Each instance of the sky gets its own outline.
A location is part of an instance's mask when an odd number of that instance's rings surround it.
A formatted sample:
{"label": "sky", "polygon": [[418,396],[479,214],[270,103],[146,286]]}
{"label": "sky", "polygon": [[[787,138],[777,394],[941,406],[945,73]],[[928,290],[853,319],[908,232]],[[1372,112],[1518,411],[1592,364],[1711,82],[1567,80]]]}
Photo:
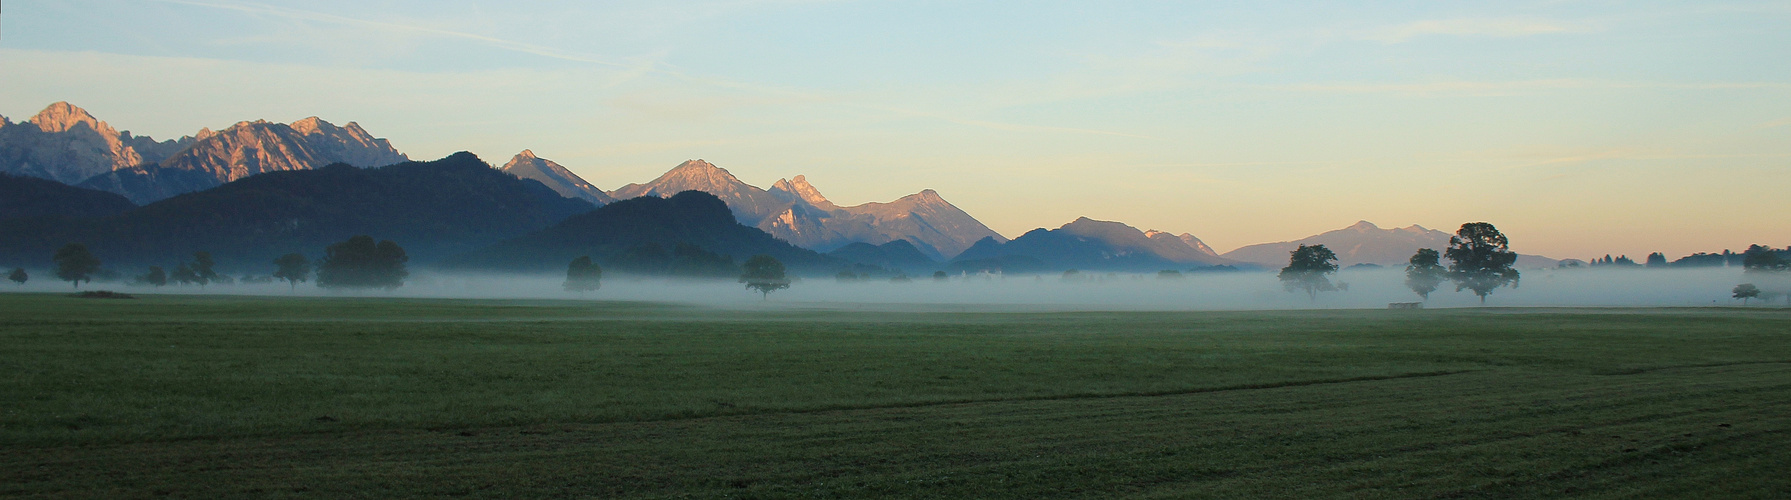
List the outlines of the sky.
{"label": "sky", "polygon": [[1198,236],[1221,252],[1249,244],[1295,239],[1367,220],[1385,227],[1422,226],[1449,231],[1471,220],[1495,223],[1519,252],[1564,258],[1742,249],[1751,243],[1791,246],[1791,1],[1229,2],[1051,2],[751,0],[721,1],[433,1],[13,0],[0,10],[0,114],[23,121],[51,102],[70,101],[120,129],[167,139],[254,119],[288,122],[315,115],[338,124],[355,121],[417,160],[468,150],[497,165],[528,148],[606,189],[649,180],[687,159],[706,159],[759,187],[800,173],[837,204],[885,201],[930,188],[1005,236],[1086,217]]}

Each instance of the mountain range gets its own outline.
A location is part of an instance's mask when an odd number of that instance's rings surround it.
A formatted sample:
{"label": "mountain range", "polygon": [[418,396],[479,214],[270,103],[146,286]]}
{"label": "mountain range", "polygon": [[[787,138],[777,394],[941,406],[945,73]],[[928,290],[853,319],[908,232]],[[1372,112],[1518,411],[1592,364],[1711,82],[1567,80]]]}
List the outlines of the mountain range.
{"label": "mountain range", "polygon": [[[1016,262],[1013,257],[1034,258],[1047,269],[1056,270],[1080,269],[1091,270],[1115,270],[1145,272],[1229,264],[1235,262],[1215,255],[1203,244],[1198,248],[1179,237],[1156,231],[1148,233],[1119,222],[1093,220],[1083,216],[1056,229],[1034,229],[1006,243],[990,238],[979,241],[954,259],[957,268],[969,271],[982,270],[1016,272],[1015,263],[1030,265],[1030,260]],[[980,262],[989,269],[975,269]]]}
{"label": "mountain range", "polygon": [[[1404,267],[1417,249],[1426,248],[1441,250],[1447,247],[1453,234],[1416,225],[1400,228],[1383,229],[1367,221],[1359,221],[1351,226],[1292,241],[1259,244],[1242,247],[1222,254],[1224,258],[1278,269],[1288,264],[1289,254],[1301,245],[1323,245],[1337,254],[1339,266],[1346,267],[1361,264],[1370,264],[1388,267]],[[1520,254],[1517,266],[1521,268],[1553,267],[1558,264],[1558,260],[1537,256]]]}
{"label": "mountain range", "polygon": [[[1339,265],[1401,266],[1417,248],[1443,248],[1450,234],[1417,226],[1384,230],[1367,222],[1293,241],[1250,245],[1221,255],[1192,234],[1137,229],[1122,223],[1081,218],[1055,229],[1038,228],[1010,241],[929,189],[889,202],[839,206],[799,174],[761,189],[704,160],[688,160],[650,182],[604,191],[558,163],[524,150],[496,169],[466,152],[419,164],[352,122],[340,127],[313,116],[290,124],[254,121],[163,142],[118,130],[79,107],[59,101],[20,124],[0,116],[0,227],[9,238],[0,244],[0,255],[34,260],[58,241],[101,240],[102,257],[127,262],[158,262],[203,246],[221,257],[254,261],[285,247],[314,247],[344,231],[379,232],[382,238],[411,239],[420,262],[478,254],[456,262],[477,267],[516,267],[495,256],[529,253],[513,245],[554,243],[541,252],[584,251],[645,266],[739,258],[746,248],[786,255],[808,268],[856,265],[919,273],[940,268],[956,271],[1055,272],[1067,269],[1147,271],[1226,265],[1278,269],[1298,244],[1323,244],[1339,254]],[[696,214],[714,209],[716,204],[689,199],[688,191],[704,192],[722,205],[736,224],[803,251],[793,252],[705,216],[673,217],[652,210]],[[687,196],[671,206],[642,201],[586,218],[585,212],[637,198],[667,199]],[[659,235],[651,237],[571,234],[620,227]],[[616,217],[643,217],[684,226],[662,230]],[[1555,260],[1525,255],[1519,267],[1553,266]]]}
{"label": "mountain range", "polygon": [[1006,239],[929,189],[886,203],[871,203],[842,207],[828,200],[802,176],[778,180],[769,191],[746,183],[724,169],[703,160],[688,160],[648,183],[626,185],[608,193],[618,200],[644,196],[667,196],[689,190],[708,192],[724,201],[742,224],[753,226],[796,245],[825,252],[856,242],[879,244],[905,239],[930,257],[941,261],[956,255],[983,238]]}
{"label": "mountain range", "polygon": [[642,196],[608,204],[586,213],[575,215],[547,228],[501,242],[446,261],[445,267],[456,269],[527,272],[561,272],[572,259],[587,255],[602,266],[638,274],[731,278],[739,275],[737,264],[756,254],[772,255],[794,272],[813,274],[826,273],[845,263],[788,243],[756,229],[740,224],[728,205],[711,193],[691,190],[668,197]]}
{"label": "mountain range", "polygon": [[157,141],[117,130],[78,107],[63,101],[50,105],[28,121],[16,125],[0,116],[0,172],[55,180],[62,183],[117,193],[141,205],[267,172],[314,169],[339,162],[365,168],[409,161],[384,139],[375,138],[353,121],[340,127],[313,116],[288,124],[259,121],[238,123],[218,132],[203,128],[195,135],[167,141]]}
{"label": "mountain range", "polygon": [[[0,234],[8,235],[0,246],[0,261],[46,267],[55,249],[69,242],[85,243],[108,266],[167,266],[189,259],[194,251],[211,252],[221,268],[261,269],[277,256],[291,252],[305,253],[316,259],[322,247],[361,233],[399,242],[408,252],[413,262],[425,265],[443,258],[469,252],[552,225],[595,208],[590,202],[562,197],[541,183],[504,174],[469,153],[458,153],[433,162],[406,162],[383,167],[363,169],[340,163],[318,169],[271,172],[106,215],[92,217],[20,218],[0,220]],[[87,197],[116,196],[84,189]]]}

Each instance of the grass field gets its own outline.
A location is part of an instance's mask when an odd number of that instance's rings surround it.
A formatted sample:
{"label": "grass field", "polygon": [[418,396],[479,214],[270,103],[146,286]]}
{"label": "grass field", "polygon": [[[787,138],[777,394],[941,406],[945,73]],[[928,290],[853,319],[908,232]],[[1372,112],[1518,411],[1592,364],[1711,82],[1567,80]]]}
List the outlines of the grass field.
{"label": "grass field", "polygon": [[344,496],[603,497],[1366,497],[1785,497],[1791,483],[1791,310],[1733,308],[1203,312],[977,312],[812,310],[782,306],[737,310],[636,303],[186,296],[142,296],[136,300],[87,300],[40,294],[0,295],[0,497],[340,497]]}

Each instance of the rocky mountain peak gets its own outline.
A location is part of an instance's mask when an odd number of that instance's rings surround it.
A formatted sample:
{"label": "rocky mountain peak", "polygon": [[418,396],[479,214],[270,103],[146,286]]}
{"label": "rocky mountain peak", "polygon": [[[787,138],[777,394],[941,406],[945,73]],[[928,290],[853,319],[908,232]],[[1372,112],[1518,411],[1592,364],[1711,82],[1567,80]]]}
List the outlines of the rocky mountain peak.
{"label": "rocky mountain peak", "polygon": [[306,135],[323,132],[325,128],[333,129],[337,128],[316,116],[311,116],[292,123],[290,126],[296,131]]}
{"label": "rocky mountain peak", "polygon": [[554,161],[539,157],[531,150],[525,149],[517,154],[498,170],[520,178],[539,181],[563,197],[583,199],[599,206],[616,201],[613,197],[592,185],[574,173]]}
{"label": "rocky mountain peak", "polygon": [[832,209],[836,206],[832,203],[813,186],[807,182],[805,176],[798,175],[791,179],[779,179],[769,191],[780,196],[788,196],[801,200],[809,205],[828,210]]}
{"label": "rocky mountain peak", "polygon": [[65,132],[80,124],[84,124],[94,131],[109,135],[116,135],[116,131],[104,122],[99,120],[84,109],[64,101],[49,105],[32,118],[30,122],[42,131],[52,133]]}

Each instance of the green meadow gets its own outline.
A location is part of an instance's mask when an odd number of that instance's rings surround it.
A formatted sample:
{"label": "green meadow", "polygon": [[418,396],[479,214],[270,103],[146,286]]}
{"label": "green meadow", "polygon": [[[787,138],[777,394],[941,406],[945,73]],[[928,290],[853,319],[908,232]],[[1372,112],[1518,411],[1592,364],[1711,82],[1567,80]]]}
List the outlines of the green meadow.
{"label": "green meadow", "polygon": [[853,310],[770,303],[742,309],[623,302],[141,295],[135,300],[80,299],[48,294],[0,294],[0,497],[422,497],[775,498],[1245,498],[1776,497],[1791,488],[1791,308],[1509,309],[1148,312],[945,311],[891,307]]}

